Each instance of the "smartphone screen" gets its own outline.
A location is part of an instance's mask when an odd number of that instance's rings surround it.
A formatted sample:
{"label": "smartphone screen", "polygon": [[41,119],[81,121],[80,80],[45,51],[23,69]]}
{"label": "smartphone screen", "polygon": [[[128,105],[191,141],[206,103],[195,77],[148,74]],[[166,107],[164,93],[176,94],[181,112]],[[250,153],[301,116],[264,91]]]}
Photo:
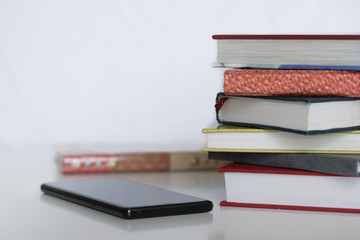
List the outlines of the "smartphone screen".
{"label": "smartphone screen", "polygon": [[92,208],[104,212],[126,219],[130,219],[165,216],[185,214],[207,212],[212,210],[213,206],[212,202],[207,200],[147,185],[120,179],[121,178],[103,178],[99,179],[80,180],[66,181],[61,181],[41,184],[41,189],[44,193],[66,200]]}

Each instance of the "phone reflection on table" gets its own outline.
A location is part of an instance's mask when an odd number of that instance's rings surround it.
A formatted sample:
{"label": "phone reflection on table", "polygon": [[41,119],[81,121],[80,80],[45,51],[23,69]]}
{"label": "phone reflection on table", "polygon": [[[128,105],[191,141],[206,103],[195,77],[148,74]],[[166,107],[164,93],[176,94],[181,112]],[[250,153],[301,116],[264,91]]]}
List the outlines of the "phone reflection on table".
{"label": "phone reflection on table", "polygon": [[158,229],[165,229],[183,227],[191,227],[211,224],[213,220],[213,215],[210,213],[199,213],[183,215],[179,215],[162,217],[157,217],[147,218],[128,220],[124,219],[92,209],[87,207],[50,196],[45,194],[41,194],[41,201],[44,203],[68,212],[70,215],[75,214],[83,216],[87,218],[119,228],[123,230],[130,231],[142,231]]}

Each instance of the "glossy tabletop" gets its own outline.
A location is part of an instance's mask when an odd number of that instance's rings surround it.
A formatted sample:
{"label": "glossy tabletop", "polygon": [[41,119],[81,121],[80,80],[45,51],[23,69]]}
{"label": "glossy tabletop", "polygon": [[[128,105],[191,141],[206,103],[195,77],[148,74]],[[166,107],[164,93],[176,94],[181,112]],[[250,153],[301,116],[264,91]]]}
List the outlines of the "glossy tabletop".
{"label": "glossy tabletop", "polygon": [[[258,209],[219,207],[219,202],[225,199],[225,192],[223,175],[214,170],[190,172],[158,172],[136,173],[75,175],[62,175],[58,165],[55,160],[55,152],[50,149],[36,150],[0,151],[0,189],[1,193],[0,202],[0,239],[103,239],[234,239],[348,239],[360,239],[360,214],[331,213],[266,209]],[[131,220],[126,220],[43,194],[40,190],[40,185],[45,182],[63,180],[108,177],[117,177],[151,185],[211,200],[214,204],[214,209],[209,213]]]}

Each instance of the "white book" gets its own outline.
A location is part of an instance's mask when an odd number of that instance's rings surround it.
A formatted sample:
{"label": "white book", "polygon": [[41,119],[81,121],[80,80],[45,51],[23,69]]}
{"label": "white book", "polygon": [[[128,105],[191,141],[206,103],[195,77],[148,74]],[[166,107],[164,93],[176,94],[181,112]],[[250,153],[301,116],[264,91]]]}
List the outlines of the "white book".
{"label": "white book", "polygon": [[264,65],[274,64],[275,65],[311,65],[360,66],[360,35],[214,35],[213,39],[217,40],[217,63],[221,65],[230,65],[234,66],[243,64]]}
{"label": "white book", "polygon": [[274,130],[270,130],[229,126],[220,125],[218,128],[213,128],[203,129],[203,133],[207,135],[206,145],[203,149],[204,151],[213,152],[269,152],[292,153],[322,153],[355,154],[360,154],[360,131],[355,131],[332,133],[316,135],[305,135],[288,132]]}
{"label": "white book", "polygon": [[222,93],[218,93],[217,98],[217,121],[221,124],[257,127],[287,131],[309,135],[316,134],[354,130],[360,129],[360,98],[331,97],[325,98],[307,98],[271,97],[256,97],[234,96],[229,96]]}
{"label": "white book", "polygon": [[226,201],[222,202],[223,206],[269,208],[303,210],[322,211],[347,212],[360,213],[360,203],[358,200],[360,196],[360,178],[356,177],[349,177],[305,171],[288,169],[258,166],[236,163],[234,163],[227,166],[220,168],[218,172],[223,172],[225,177]]}

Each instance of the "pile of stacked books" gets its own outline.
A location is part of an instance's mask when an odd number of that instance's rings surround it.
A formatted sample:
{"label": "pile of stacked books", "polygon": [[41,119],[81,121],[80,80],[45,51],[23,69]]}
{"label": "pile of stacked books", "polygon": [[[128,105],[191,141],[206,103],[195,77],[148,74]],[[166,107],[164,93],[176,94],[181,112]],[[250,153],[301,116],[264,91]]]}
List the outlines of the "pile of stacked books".
{"label": "pile of stacked books", "polygon": [[207,145],[203,150],[208,152],[210,159],[231,161],[232,163],[218,170],[225,174],[226,194],[226,201],[221,202],[221,206],[254,207],[360,213],[360,176],[360,35],[216,35],[212,37],[217,41],[217,66],[228,68],[224,73],[224,92],[217,94],[215,106],[217,119],[219,126],[202,130],[207,136]]}

